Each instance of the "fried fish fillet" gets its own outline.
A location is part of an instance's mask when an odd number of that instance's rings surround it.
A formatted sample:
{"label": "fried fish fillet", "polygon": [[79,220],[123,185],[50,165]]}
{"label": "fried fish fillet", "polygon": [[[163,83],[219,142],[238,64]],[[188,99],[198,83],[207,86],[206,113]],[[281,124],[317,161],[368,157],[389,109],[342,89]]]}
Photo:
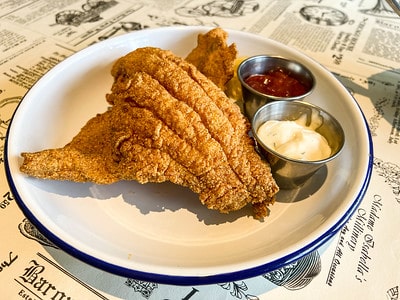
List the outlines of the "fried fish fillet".
{"label": "fried fish fillet", "polygon": [[227,45],[227,40],[228,36],[227,32],[220,28],[215,28],[204,34],[198,34],[197,47],[192,50],[186,58],[185,60],[197,67],[197,69],[216,84],[219,88],[224,89],[226,84],[234,75],[234,64],[237,54],[236,44]]}
{"label": "fried fish fillet", "polygon": [[23,161],[21,171],[31,176],[42,178],[82,182],[89,181],[101,184],[108,184],[121,180],[135,180],[141,183],[169,181],[189,188],[199,195],[199,199],[206,207],[226,213],[240,209],[248,204],[253,204],[255,218],[261,218],[267,215],[267,205],[273,203],[278,188],[271,174],[268,163],[260,158],[254,149],[253,142],[248,135],[249,123],[241,113],[239,109],[222,91],[191,64],[176,56],[172,52],[156,48],[147,47],[138,49],[119,59],[111,69],[114,80],[110,94],[105,95],[111,106],[109,110],[92,118],[70,142],[62,148],[45,150],[33,153],[22,153]]}

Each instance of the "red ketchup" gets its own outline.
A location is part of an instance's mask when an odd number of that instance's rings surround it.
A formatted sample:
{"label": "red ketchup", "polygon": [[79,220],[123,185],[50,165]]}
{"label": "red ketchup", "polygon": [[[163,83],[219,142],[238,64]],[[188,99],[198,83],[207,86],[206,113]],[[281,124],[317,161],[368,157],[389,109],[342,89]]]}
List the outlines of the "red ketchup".
{"label": "red ketchup", "polygon": [[307,92],[307,87],[298,80],[290,75],[282,69],[278,69],[272,70],[265,74],[258,74],[252,75],[248,77],[244,80],[249,86],[261,93],[274,96],[281,97],[293,97],[301,95]]}

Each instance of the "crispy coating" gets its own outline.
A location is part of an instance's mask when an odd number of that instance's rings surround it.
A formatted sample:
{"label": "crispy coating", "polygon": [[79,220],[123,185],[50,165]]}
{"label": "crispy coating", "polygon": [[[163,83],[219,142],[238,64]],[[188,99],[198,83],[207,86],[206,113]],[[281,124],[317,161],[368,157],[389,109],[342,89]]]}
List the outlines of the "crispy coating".
{"label": "crispy coating", "polygon": [[252,141],[248,135],[249,124],[236,105],[214,84],[192,65],[169,51],[148,47],[138,49],[119,59],[112,68],[114,82],[107,100],[112,106],[109,110],[91,119],[71,142],[62,148],[46,150],[34,153],[22,153],[24,160],[20,170],[34,177],[82,182],[89,181],[101,184],[108,184],[120,180],[136,180],[141,183],[169,181],[189,188],[199,195],[200,201],[209,208],[225,213],[239,209],[250,203],[254,205],[254,214],[257,219],[267,215],[267,205],[273,203],[278,188],[271,174],[269,166],[256,152]]}
{"label": "crispy coating", "polygon": [[227,43],[228,33],[220,28],[215,28],[204,34],[199,34],[197,47],[192,50],[186,58],[186,60],[192,64],[219,87],[224,90],[226,84],[234,75],[234,64],[237,54],[236,44],[232,43],[228,47]]}

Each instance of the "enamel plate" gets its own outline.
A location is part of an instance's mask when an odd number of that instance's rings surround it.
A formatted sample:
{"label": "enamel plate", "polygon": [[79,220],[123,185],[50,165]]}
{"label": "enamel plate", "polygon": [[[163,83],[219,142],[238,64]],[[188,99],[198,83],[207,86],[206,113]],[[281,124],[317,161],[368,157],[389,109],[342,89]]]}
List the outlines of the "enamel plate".
{"label": "enamel plate", "polygon": [[5,168],[10,187],[19,206],[31,222],[49,239],[61,249],[85,262],[112,273],[141,280],[180,285],[193,285],[232,281],[267,273],[293,262],[321,246],[338,232],[359,205],[366,191],[371,175],[372,144],[367,124],[357,103],[335,77],[318,63],[295,50],[273,41],[244,32],[229,31],[229,43],[236,43],[240,56],[263,54],[279,55],[299,61],[313,72],[317,80],[315,91],[305,100],[320,106],[336,117],[344,129],[346,140],[344,148],[339,157],[318,173],[300,190],[279,192],[277,201],[271,208],[270,216],[261,222],[252,218],[250,209],[226,215],[202,207],[197,196],[187,189],[167,183],[141,185],[135,182],[120,182],[110,185],[99,185],[34,179],[23,174],[18,170],[22,160],[20,153],[60,147],[69,142],[89,119],[108,109],[105,97],[112,85],[111,68],[117,58],[139,47],[152,46],[170,50],[183,58],[197,45],[197,34],[206,32],[211,28],[197,27],[173,27],[139,31],[104,41],[89,47],[66,59],[41,78],[24,97],[17,109],[9,126],[5,149]]}

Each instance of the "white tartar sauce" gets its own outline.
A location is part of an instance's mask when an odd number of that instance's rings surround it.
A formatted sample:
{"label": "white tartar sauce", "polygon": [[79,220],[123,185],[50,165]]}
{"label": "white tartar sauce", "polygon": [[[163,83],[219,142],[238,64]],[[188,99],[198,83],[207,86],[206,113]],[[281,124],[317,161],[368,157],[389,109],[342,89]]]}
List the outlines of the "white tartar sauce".
{"label": "white tartar sauce", "polygon": [[324,159],[330,156],[331,152],[331,149],[326,139],[312,128],[304,126],[295,121],[280,121],[272,120],[264,123],[259,127],[257,133],[260,140],[267,146],[276,152],[287,157],[298,160],[308,160],[312,161]]}

